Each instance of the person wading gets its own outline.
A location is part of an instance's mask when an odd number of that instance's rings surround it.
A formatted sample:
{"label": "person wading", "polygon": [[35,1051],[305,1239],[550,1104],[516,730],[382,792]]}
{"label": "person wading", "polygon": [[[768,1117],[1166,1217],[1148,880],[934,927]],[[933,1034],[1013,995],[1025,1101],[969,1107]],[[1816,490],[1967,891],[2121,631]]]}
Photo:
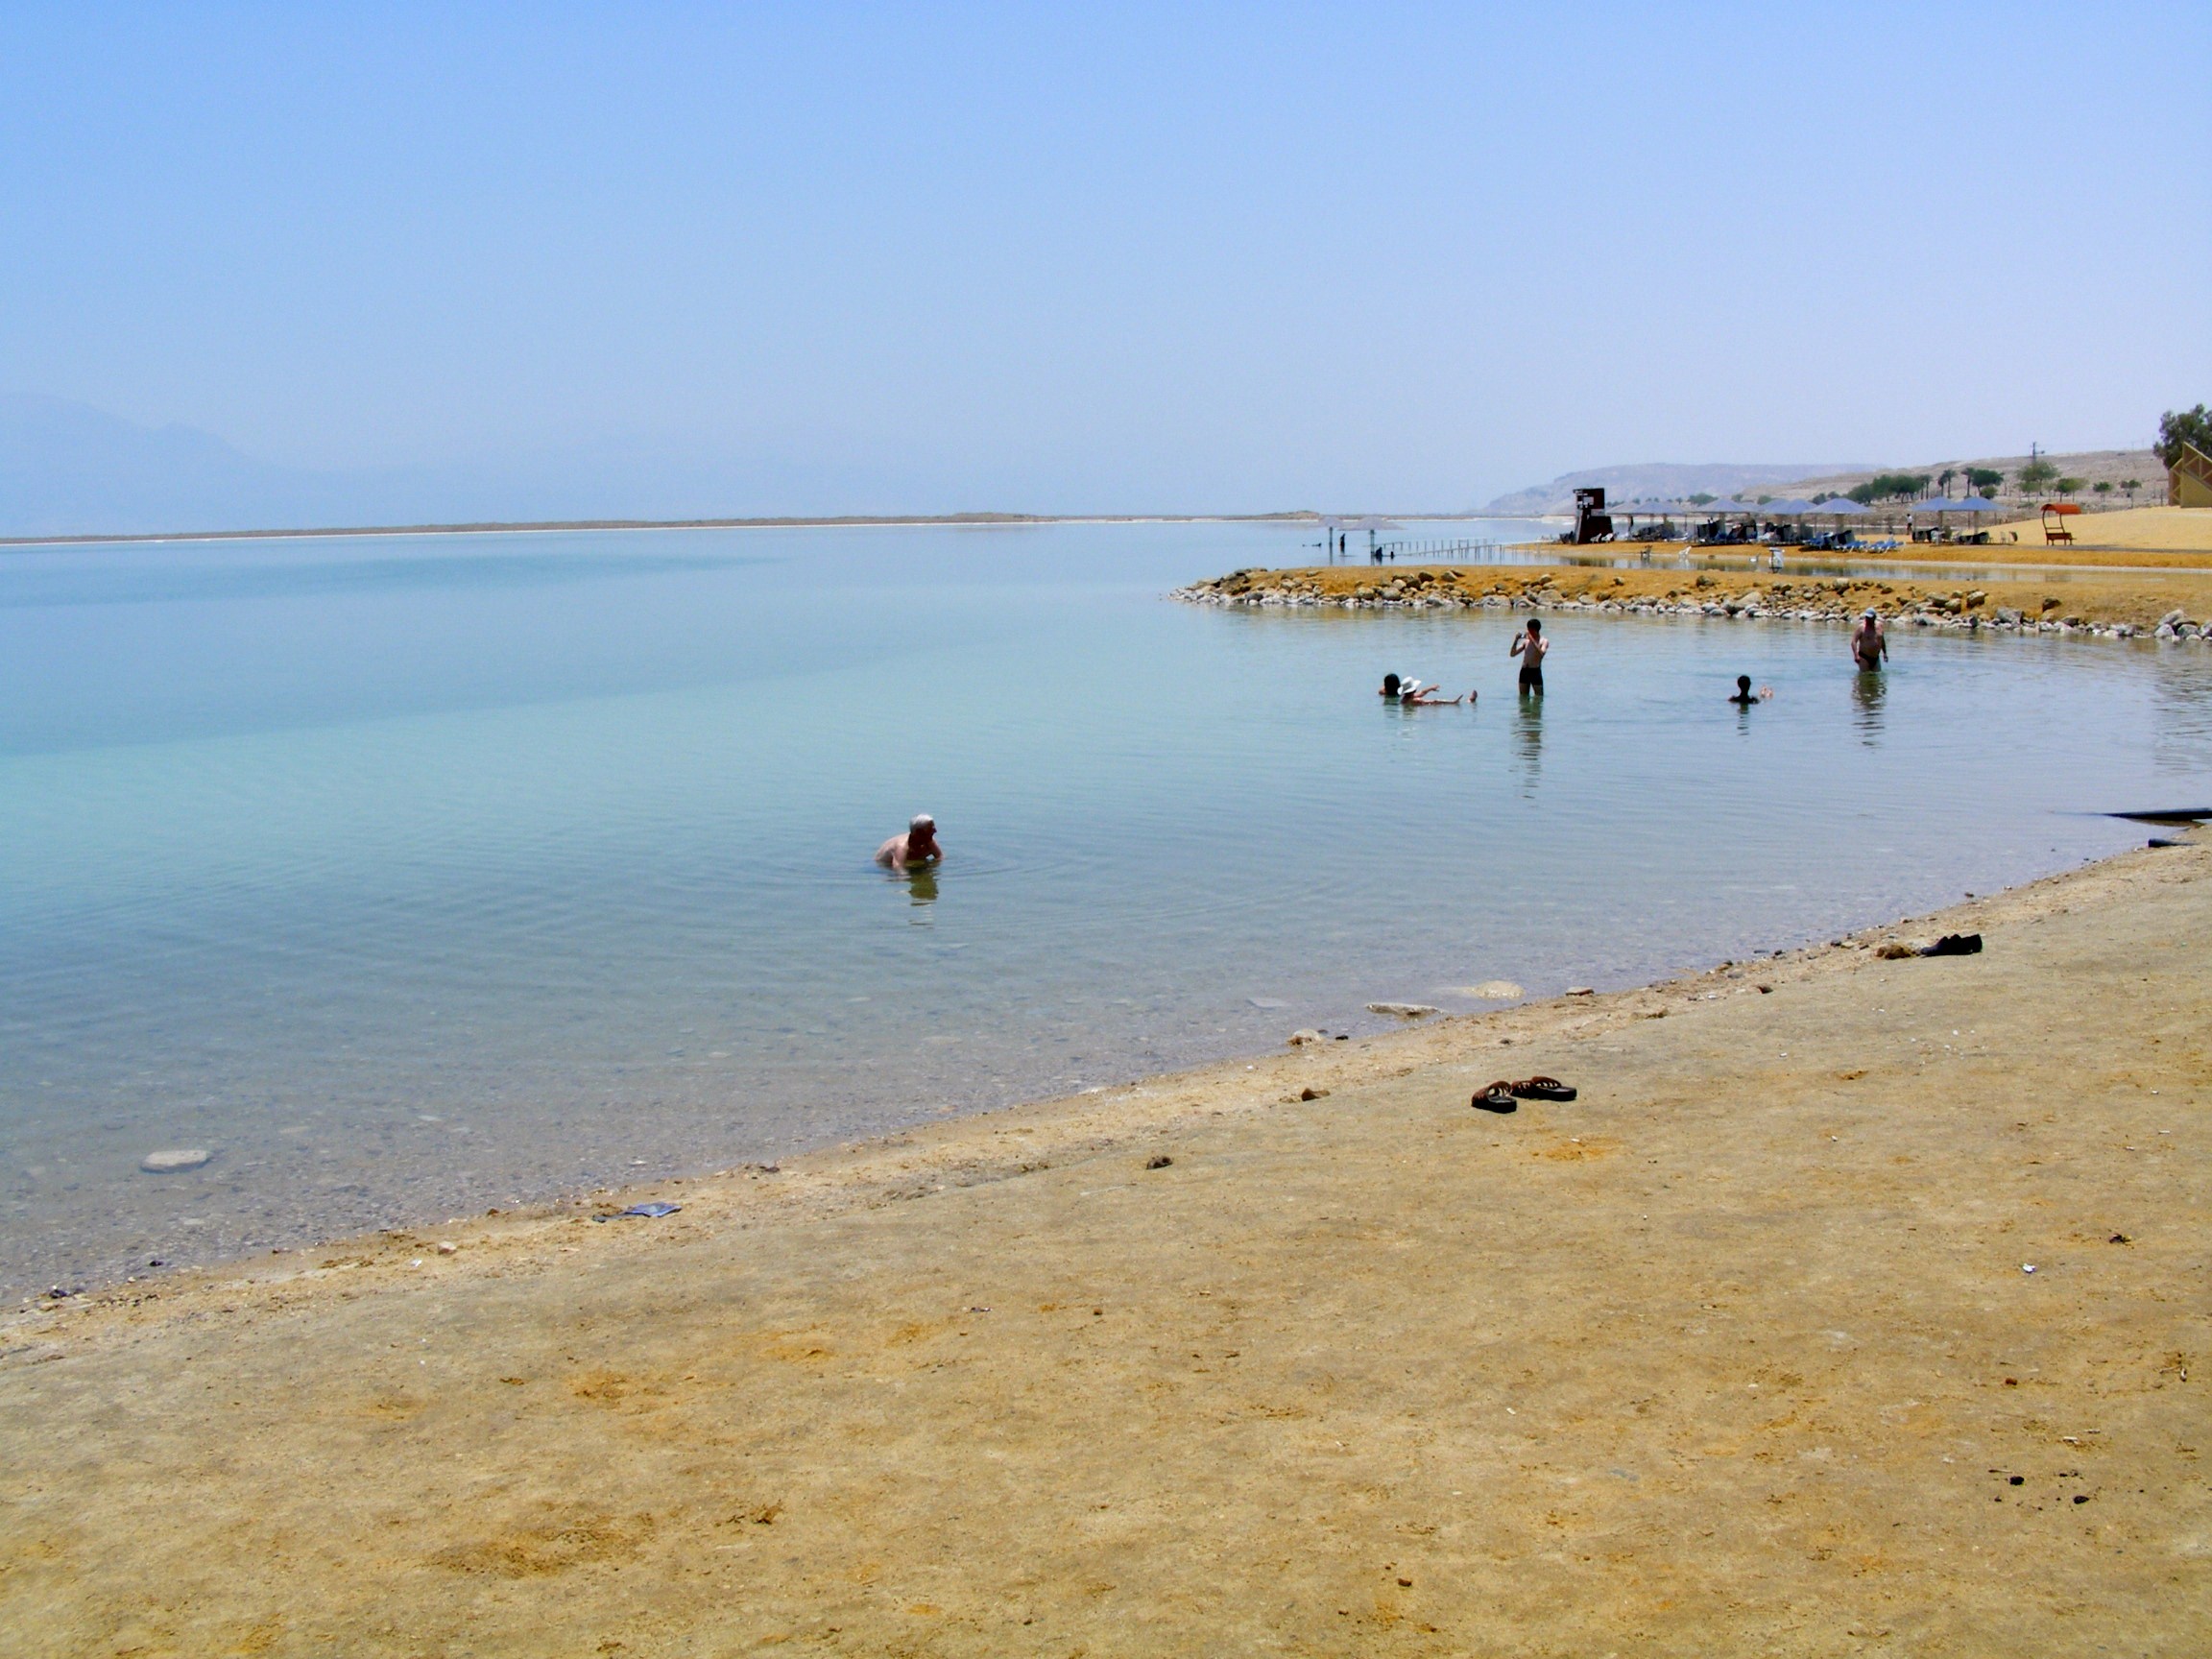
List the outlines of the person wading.
{"label": "person wading", "polygon": [[1509,656],[1523,658],[1518,680],[1519,689],[1525,695],[1542,696],[1544,689],[1542,665],[1551,644],[1542,634],[1540,620],[1530,617],[1524,634],[1516,636],[1509,649]]}
{"label": "person wading", "polygon": [[883,843],[873,855],[876,862],[896,871],[902,871],[913,866],[937,863],[943,856],[943,851],[935,838],[937,827],[929,814],[919,814],[912,819],[907,831]]}
{"label": "person wading", "polygon": [[1851,648],[1857,667],[1863,672],[1872,672],[1881,668],[1887,652],[1887,639],[1876,611],[1868,609],[1863,613],[1860,627],[1851,636]]}

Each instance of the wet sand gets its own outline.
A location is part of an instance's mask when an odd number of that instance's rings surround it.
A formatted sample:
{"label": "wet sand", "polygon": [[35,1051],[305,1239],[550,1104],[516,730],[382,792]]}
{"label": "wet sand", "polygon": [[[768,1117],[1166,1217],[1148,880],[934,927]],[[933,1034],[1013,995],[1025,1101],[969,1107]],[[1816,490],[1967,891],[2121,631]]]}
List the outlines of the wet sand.
{"label": "wet sand", "polygon": [[[2196,1653],[2212,1641],[2207,1200],[2212,1200],[2212,847],[2145,851],[1890,930],[1641,991],[1528,1005],[934,1126],[889,1141],[637,1194],[685,1206],[666,1219],[597,1222],[577,1209],[492,1216],[149,1284],[0,1324],[0,1624],[12,1653],[692,1654],[769,1648],[887,1653]],[[1494,1117],[1467,1106],[1477,1085],[1537,1071],[1576,1083],[1581,1098]],[[1974,957],[1883,959],[1883,941],[1980,928],[1988,948]]]}

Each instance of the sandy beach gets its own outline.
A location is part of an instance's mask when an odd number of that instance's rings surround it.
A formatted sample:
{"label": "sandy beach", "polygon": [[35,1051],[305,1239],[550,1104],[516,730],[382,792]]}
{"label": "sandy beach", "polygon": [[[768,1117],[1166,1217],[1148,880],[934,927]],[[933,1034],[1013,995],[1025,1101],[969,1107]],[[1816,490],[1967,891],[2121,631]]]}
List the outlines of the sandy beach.
{"label": "sandy beach", "polygon": [[[726,1653],[792,1643],[840,1652],[1841,1653],[2197,1652],[2212,1635],[2212,1495],[2204,1472],[2212,926],[2212,848],[2142,851],[1890,929],[1644,990],[1525,1005],[966,1119],[761,1169],[129,1285],[0,1328],[0,1625],[30,1653]],[[1575,1083],[1580,1098],[1496,1116],[1468,1107],[1478,1085],[1536,1072]],[[1980,930],[1982,955],[1887,959],[1884,943]],[[683,1206],[661,1220],[594,1218],[646,1197]]]}

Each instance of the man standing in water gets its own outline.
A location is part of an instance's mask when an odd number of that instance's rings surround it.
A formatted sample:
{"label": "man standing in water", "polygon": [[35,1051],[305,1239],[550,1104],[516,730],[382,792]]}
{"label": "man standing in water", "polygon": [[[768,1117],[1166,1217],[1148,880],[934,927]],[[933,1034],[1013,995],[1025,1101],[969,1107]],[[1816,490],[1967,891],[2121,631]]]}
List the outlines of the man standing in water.
{"label": "man standing in water", "polygon": [[933,864],[942,860],[943,851],[935,839],[936,828],[932,816],[926,813],[912,817],[907,831],[885,842],[875,854],[873,861],[896,871],[902,871],[912,866]]}
{"label": "man standing in water", "polygon": [[1860,627],[1853,633],[1851,646],[1857,667],[1863,672],[1872,672],[1880,669],[1887,651],[1886,637],[1875,610],[1869,608],[1863,613]]}
{"label": "man standing in water", "polygon": [[1509,655],[1524,658],[1517,682],[1522,694],[1541,696],[1544,690],[1542,664],[1551,643],[1542,635],[1540,621],[1532,616],[1527,624],[1526,634],[1516,636],[1509,649]]}

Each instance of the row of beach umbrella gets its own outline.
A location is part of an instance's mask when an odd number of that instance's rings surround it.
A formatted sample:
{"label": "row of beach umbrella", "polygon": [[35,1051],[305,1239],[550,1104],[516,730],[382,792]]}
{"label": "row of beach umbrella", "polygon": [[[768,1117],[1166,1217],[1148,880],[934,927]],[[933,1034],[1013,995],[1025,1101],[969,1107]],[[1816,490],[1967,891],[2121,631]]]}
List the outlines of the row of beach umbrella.
{"label": "row of beach umbrella", "polygon": [[[1853,517],[1867,515],[1871,510],[1847,496],[1836,496],[1822,502],[1792,498],[1772,500],[1762,504],[1719,499],[1704,504],[1683,501],[1659,504],[1652,510],[1706,517],[1739,514],[1767,518],[1815,517]],[[1997,503],[1976,495],[1961,499],[1939,497],[1916,500],[1907,504],[1907,511],[1914,515],[1957,513],[1980,514],[2001,511]]]}

